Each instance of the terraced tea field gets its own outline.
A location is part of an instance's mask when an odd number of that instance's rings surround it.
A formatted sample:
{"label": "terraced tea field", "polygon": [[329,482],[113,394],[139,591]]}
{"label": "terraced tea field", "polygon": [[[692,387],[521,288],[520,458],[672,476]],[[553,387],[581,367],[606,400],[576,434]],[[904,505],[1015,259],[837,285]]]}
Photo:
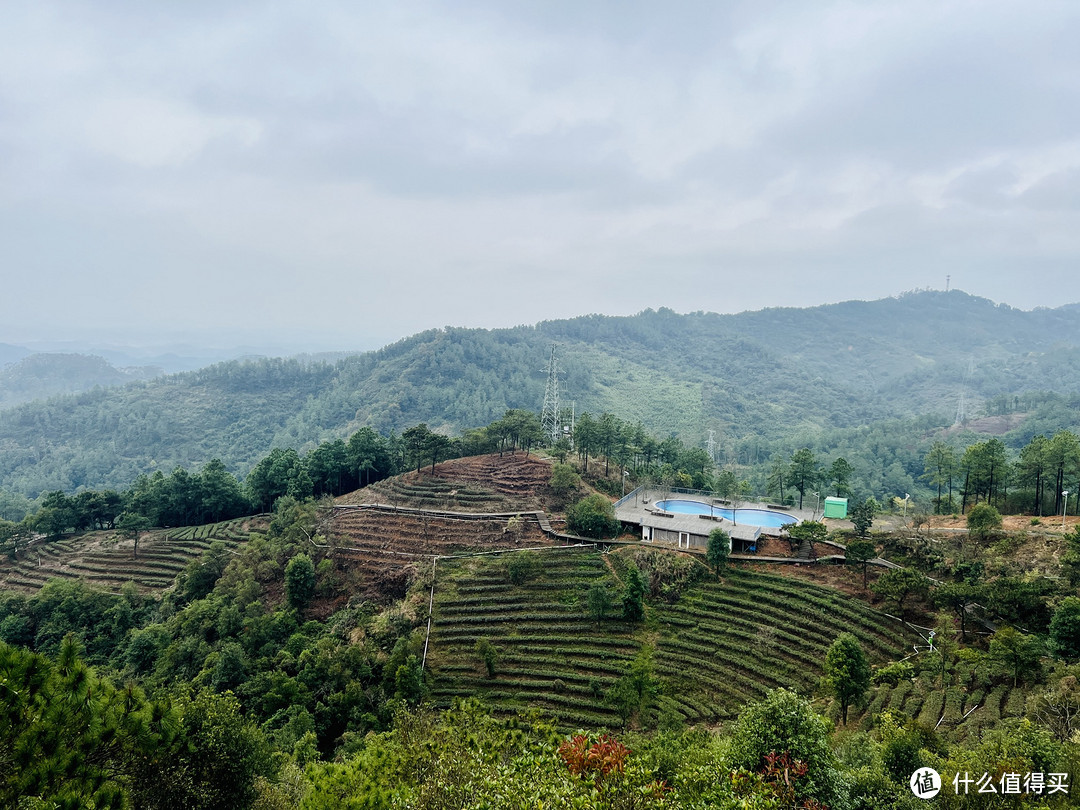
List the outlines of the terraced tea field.
{"label": "terraced tea field", "polygon": [[1031,689],[1023,685],[1013,689],[1011,683],[993,683],[988,685],[974,678],[969,664],[960,661],[950,672],[943,690],[937,680],[924,676],[911,681],[901,681],[897,686],[883,685],[876,687],[860,725],[864,729],[870,729],[874,715],[885,709],[901,712],[932,728],[951,741],[960,742],[966,739],[980,737],[983,731],[994,726],[1003,719],[1023,716]]}
{"label": "terraced tea field", "polygon": [[553,541],[541,529],[538,519],[533,515],[522,515],[518,529],[512,531],[507,528],[510,516],[484,517],[467,514],[455,515],[438,515],[386,508],[339,507],[335,508],[332,529],[336,554],[351,571],[359,574],[365,596],[377,599],[404,597],[411,570],[417,561],[426,560],[432,556],[477,551],[551,545]]}
{"label": "terraced tea field", "polygon": [[[781,685],[813,695],[828,647],[841,632],[852,632],[875,666],[910,655],[918,638],[914,631],[842,593],[801,580],[733,566],[721,582],[706,581],[693,586],[674,604],[651,603],[643,626],[605,619],[599,626],[587,616],[584,597],[590,585],[612,574],[604,556],[588,549],[537,551],[542,564],[536,577],[515,586],[508,577],[508,556],[440,561],[428,662],[435,703],[446,706],[454,696],[479,695],[497,711],[509,712],[537,706],[568,726],[618,726],[621,718],[602,699],[644,645],[651,650],[655,675],[664,683],[659,708],[690,723],[716,723],[736,715],[746,703]],[[977,733],[1004,717],[1022,714],[1025,692],[1005,686],[979,690],[969,671],[958,664],[949,675],[951,685],[943,691],[927,676],[873,688],[865,713],[852,712],[849,722],[869,727],[873,716],[886,707],[907,714],[955,739]],[[498,650],[494,674],[489,676],[475,644],[484,638]],[[837,711],[825,701],[818,704],[822,711]],[[963,715],[977,705],[978,709],[964,721]]]}
{"label": "terraced tea field", "polygon": [[127,581],[145,589],[162,589],[168,587],[187,563],[197,558],[217,540],[231,547],[246,541],[251,531],[262,528],[257,519],[241,518],[235,520],[202,526],[151,531],[140,538],[137,557],[131,540],[117,540],[114,532],[92,532],[55,541],[39,541],[20,553],[16,561],[0,559],[0,587],[34,592],[51,578],[77,579],[107,590],[119,590]]}
{"label": "terraced tea field", "polygon": [[434,474],[428,466],[419,473],[412,472],[390,478],[339,498],[340,503],[380,503],[429,509],[471,512],[504,512],[544,508],[543,494],[551,475],[550,461],[518,453],[492,454],[455,459],[436,464]]}
{"label": "terraced tea field", "polygon": [[[478,695],[497,711],[512,712],[537,706],[569,726],[615,726],[620,717],[597,697],[623,674],[641,645],[628,625],[608,620],[600,627],[587,617],[580,600],[591,584],[609,574],[602,556],[590,550],[571,549],[536,552],[541,571],[533,578],[516,586],[509,579],[506,557],[444,561],[438,577],[429,660],[434,683],[433,698],[438,705],[448,705],[455,696]],[[499,648],[494,677],[489,677],[474,647],[482,637]]]}
{"label": "terraced tea field", "polygon": [[661,631],[656,654],[657,671],[670,683],[681,714],[690,722],[719,720],[737,713],[746,702],[760,698],[770,688],[785,686],[810,694],[822,675],[822,665],[827,649],[841,632],[853,632],[873,664],[897,660],[910,653],[917,636],[903,625],[838,592],[792,578],[732,566],[720,583],[709,581],[694,588],[673,605],[660,604],[654,608]]}

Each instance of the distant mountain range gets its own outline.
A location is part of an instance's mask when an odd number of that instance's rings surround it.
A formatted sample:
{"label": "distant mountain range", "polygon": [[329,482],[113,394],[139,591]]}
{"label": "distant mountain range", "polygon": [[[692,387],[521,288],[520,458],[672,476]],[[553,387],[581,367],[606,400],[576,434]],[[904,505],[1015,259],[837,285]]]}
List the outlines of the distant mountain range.
{"label": "distant mountain range", "polygon": [[221,363],[202,370],[37,402],[0,412],[0,486],[33,495],[42,489],[128,484],[138,472],[199,464],[217,456],[240,475],[273,446],[309,447],[367,424],[385,433],[421,422],[450,433],[488,423],[512,406],[540,410],[544,394],[544,367],[554,342],[561,370],[562,402],[580,413],[610,411],[663,437],[674,432],[691,444],[703,443],[710,428],[722,439],[800,440],[824,431],[850,429],[885,420],[932,414],[947,424],[959,407],[971,417],[991,407],[1017,409],[1021,396],[1033,391],[1080,392],[1080,308],[1019,310],[960,292],[926,291],[870,302],[855,301],[804,309],[770,309],[733,315],[648,311],[628,317],[590,316],[497,330],[447,328],[424,332],[375,351],[327,362],[295,359]]}
{"label": "distant mountain range", "polygon": [[[145,366],[116,368],[101,357],[81,354],[35,353],[21,356],[16,360],[0,367],[0,409],[62,394],[75,394],[98,387],[109,387],[152,378],[165,373],[159,366]],[[12,356],[19,352],[15,351],[7,355]]]}

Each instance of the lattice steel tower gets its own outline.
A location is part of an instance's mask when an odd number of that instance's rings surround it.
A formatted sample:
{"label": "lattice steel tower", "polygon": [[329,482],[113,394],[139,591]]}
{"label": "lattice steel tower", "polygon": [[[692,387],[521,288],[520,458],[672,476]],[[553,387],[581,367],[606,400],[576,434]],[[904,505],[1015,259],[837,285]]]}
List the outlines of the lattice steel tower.
{"label": "lattice steel tower", "polygon": [[559,404],[559,392],[558,369],[556,359],[556,344],[552,344],[550,359],[545,370],[548,374],[541,418],[543,433],[552,446],[561,438]]}

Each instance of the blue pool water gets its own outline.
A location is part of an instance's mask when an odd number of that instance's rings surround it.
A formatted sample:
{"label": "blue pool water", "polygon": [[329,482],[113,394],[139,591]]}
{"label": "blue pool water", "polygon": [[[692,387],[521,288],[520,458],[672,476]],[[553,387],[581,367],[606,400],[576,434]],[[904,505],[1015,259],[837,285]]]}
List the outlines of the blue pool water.
{"label": "blue pool water", "polygon": [[736,523],[762,527],[778,528],[785,525],[798,522],[797,518],[788,514],[769,510],[753,509],[742,509],[734,510],[710,505],[701,501],[678,499],[656,501],[656,508],[678,514],[709,514],[719,516]]}

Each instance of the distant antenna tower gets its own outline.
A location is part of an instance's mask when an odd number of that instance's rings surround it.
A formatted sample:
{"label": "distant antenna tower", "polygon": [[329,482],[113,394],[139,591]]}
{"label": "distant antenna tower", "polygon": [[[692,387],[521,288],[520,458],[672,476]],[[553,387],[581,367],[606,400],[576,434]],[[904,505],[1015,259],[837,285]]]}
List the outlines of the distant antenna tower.
{"label": "distant antenna tower", "polygon": [[707,452],[713,464],[716,464],[716,451],[715,430],[709,429],[708,433],[709,435],[706,445]]}
{"label": "distant antenna tower", "polygon": [[552,344],[550,359],[545,370],[548,374],[541,418],[543,433],[551,444],[555,444],[561,437],[559,414],[559,392],[558,369],[556,359],[556,345]]}
{"label": "distant antenna tower", "polygon": [[946,292],[949,292],[950,287],[951,275],[947,274],[946,279]]}

